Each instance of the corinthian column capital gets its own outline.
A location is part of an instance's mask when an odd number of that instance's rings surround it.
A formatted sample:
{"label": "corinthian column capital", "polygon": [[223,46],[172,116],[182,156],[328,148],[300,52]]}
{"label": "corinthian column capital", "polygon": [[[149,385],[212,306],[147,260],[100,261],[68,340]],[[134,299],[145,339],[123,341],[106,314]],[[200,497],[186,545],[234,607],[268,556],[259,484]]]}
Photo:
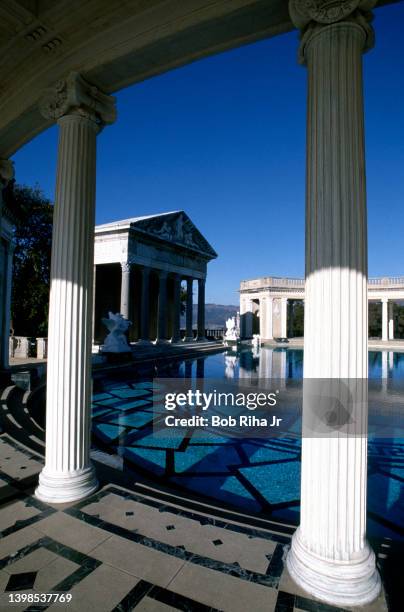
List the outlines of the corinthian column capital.
{"label": "corinthian column capital", "polygon": [[66,115],[75,115],[81,117],[87,118],[102,126],[106,124],[112,124],[116,119],[115,98],[102,92],[95,86],[90,83],[77,72],[71,72],[66,79],[58,81],[54,86],[44,90],[43,94],[39,103],[39,108],[42,115],[47,119],[57,120]]}
{"label": "corinthian column capital", "polygon": [[299,59],[300,63],[305,63],[305,48],[312,38],[327,27],[342,23],[348,23],[355,24],[363,30],[364,36],[364,52],[373,47],[374,43],[374,31],[370,24],[373,17],[371,10],[377,2],[377,0],[289,0],[289,12],[292,22],[301,32],[301,44],[299,50]]}

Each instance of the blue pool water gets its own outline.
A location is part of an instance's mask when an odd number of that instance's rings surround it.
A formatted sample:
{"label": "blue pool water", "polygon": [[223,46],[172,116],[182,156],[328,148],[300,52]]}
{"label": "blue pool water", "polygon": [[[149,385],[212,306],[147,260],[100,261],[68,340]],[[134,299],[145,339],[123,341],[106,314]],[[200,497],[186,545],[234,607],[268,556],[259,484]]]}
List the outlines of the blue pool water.
{"label": "blue pool water", "polygon": [[[169,442],[163,432],[153,432],[153,419],[152,402],[154,377],[195,378],[282,378],[299,380],[302,376],[303,354],[302,350],[262,348],[255,352],[247,350],[237,354],[220,353],[192,360],[173,362],[163,367],[145,366],[135,371],[125,370],[95,378],[93,400],[93,434],[98,447],[123,458],[124,468],[129,473],[140,474],[197,495],[202,495],[221,503],[297,524],[299,519],[300,476],[300,421],[283,437],[264,439],[234,439],[210,433],[204,435],[203,440],[174,437]],[[398,428],[390,437],[370,437],[368,450],[368,534],[399,539],[404,538],[404,437]],[[397,413],[397,403],[401,411],[404,403],[404,393],[394,386],[396,381],[404,382],[404,353],[384,352],[369,352],[369,376],[373,383],[387,390]]]}

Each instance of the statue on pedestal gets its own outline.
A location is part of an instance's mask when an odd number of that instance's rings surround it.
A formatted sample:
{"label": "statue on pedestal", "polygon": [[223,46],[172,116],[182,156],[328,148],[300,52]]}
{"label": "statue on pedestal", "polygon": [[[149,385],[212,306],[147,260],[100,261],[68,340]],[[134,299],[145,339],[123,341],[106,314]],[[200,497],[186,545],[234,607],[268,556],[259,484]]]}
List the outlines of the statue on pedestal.
{"label": "statue on pedestal", "polygon": [[225,340],[237,341],[239,339],[240,335],[236,325],[236,319],[234,316],[229,318],[226,321],[226,327]]}
{"label": "statue on pedestal", "polygon": [[126,333],[132,323],[132,322],[124,318],[123,314],[108,312],[108,318],[102,318],[102,321],[109,331],[102,348],[102,352],[107,353],[130,353],[131,349],[127,338]]}

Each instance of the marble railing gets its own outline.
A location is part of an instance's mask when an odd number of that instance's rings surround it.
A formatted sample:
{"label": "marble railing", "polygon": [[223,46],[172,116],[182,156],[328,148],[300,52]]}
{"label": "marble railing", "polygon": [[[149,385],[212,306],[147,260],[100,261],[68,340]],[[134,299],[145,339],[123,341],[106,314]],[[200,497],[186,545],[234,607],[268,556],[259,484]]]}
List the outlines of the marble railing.
{"label": "marble railing", "polygon": [[297,278],[279,277],[262,277],[256,279],[241,281],[240,286],[241,291],[245,290],[256,289],[267,287],[292,288],[296,288],[299,289],[304,288],[305,283],[304,279]]}
{"label": "marble railing", "polygon": [[[255,279],[240,281],[240,291],[246,291],[255,289],[259,289],[271,287],[275,288],[296,289],[304,288],[305,284],[305,279],[300,278],[278,277],[263,277]],[[368,281],[369,290],[381,288],[404,288],[404,276],[395,276],[391,277],[387,277],[369,278]]]}
{"label": "marble railing", "polygon": [[37,357],[39,359],[45,359],[47,356],[47,338],[33,338],[18,336],[11,336],[9,339],[9,357],[12,358],[25,359],[33,357]]}
{"label": "marble railing", "polygon": [[394,277],[368,278],[368,284],[370,289],[375,287],[398,288],[396,287],[404,288],[404,276],[398,276]]}

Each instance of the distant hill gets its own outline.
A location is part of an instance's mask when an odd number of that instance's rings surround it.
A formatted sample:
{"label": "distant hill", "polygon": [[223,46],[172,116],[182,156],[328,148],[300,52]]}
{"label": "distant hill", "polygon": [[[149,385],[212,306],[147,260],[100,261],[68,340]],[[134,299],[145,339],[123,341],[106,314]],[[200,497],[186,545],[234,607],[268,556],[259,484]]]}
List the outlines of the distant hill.
{"label": "distant hill", "polygon": [[[228,318],[236,315],[237,312],[240,306],[232,305],[209,304],[208,302],[205,306],[205,322],[206,328],[210,328],[225,327],[225,323]],[[193,304],[193,315],[194,327],[196,327],[197,315],[197,304]],[[181,316],[181,327],[185,328],[185,316]]]}

